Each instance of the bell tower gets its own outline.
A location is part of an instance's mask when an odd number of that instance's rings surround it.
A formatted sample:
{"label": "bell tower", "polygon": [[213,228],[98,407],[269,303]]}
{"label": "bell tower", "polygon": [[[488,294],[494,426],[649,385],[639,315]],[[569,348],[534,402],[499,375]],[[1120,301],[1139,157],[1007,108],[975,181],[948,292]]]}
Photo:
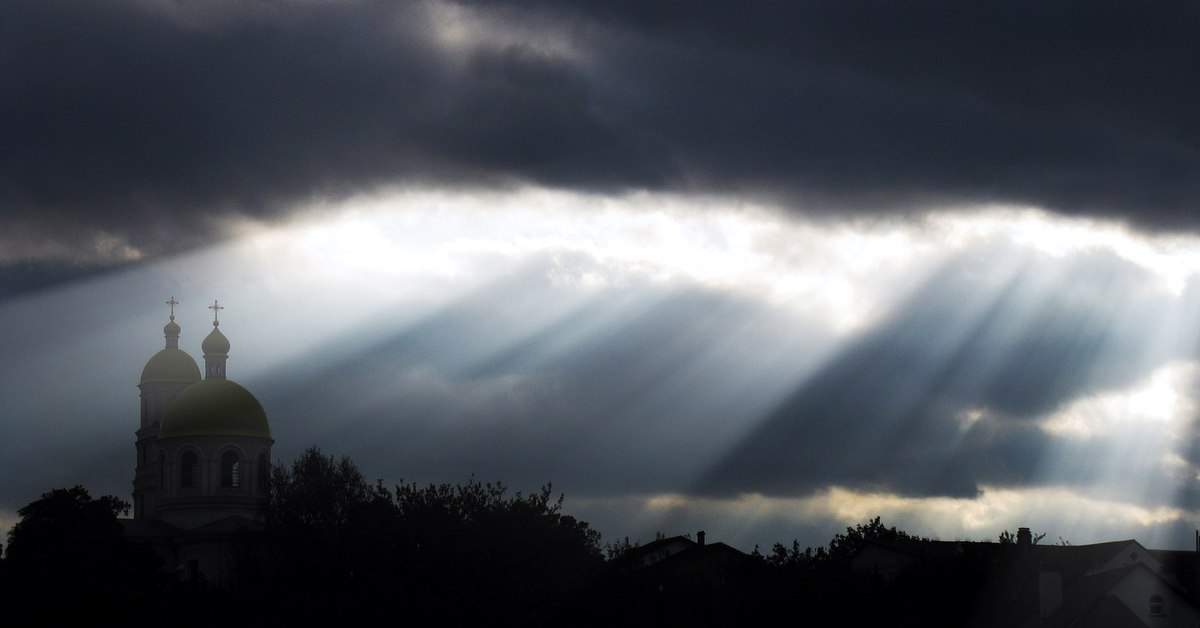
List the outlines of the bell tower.
{"label": "bell tower", "polygon": [[179,349],[179,337],[182,329],[175,321],[174,308],[179,302],[172,296],[166,303],[170,308],[169,322],[164,326],[165,347],[153,356],[144,367],[138,387],[140,391],[140,421],[136,436],[137,461],[133,483],[134,519],[155,515],[155,504],[163,487],[163,467],[162,454],[157,444],[160,426],[169,405],[181,391],[200,380],[200,372],[195,360],[185,352]]}

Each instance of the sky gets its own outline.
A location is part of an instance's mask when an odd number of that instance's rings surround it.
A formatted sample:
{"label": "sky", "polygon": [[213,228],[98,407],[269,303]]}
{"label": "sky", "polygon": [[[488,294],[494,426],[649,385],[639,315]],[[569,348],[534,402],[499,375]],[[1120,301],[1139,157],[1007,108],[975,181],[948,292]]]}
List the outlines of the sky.
{"label": "sky", "polygon": [[754,2],[354,1],[11,0],[0,5],[0,484],[0,530],[43,491],[74,485],[130,498],[140,369],[162,345],[168,298],[179,299],[180,347],[198,359],[216,298],[231,346],[228,376],[254,392],[270,416],[276,461],[287,463],[309,446],[352,458],[367,477],[389,482],[497,481],[524,493],[550,483],[569,513],[589,522],[607,542],[697,532],[747,551],[779,542],[814,546],[871,517],[933,539],[989,540],[1022,526],[1072,544],[1135,538],[1150,547],[1191,548],[1200,522],[1200,117],[1200,10],[1190,3],[869,1]]}

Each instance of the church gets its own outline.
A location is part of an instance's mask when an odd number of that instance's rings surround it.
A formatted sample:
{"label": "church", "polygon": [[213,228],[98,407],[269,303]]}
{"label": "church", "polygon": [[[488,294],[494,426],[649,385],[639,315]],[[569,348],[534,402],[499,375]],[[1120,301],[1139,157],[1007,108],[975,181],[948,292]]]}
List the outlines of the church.
{"label": "church", "polygon": [[169,299],[170,319],[163,329],[165,347],[150,358],[143,369],[138,386],[140,393],[140,422],[136,434],[136,463],[133,484],[133,518],[124,520],[127,538],[152,544],[165,561],[166,568],[175,570],[184,578],[215,583],[225,582],[230,571],[230,540],[237,531],[253,527],[259,501],[266,493],[270,470],[272,439],[267,416],[259,401],[248,390],[227,377],[230,343],[219,327],[220,303],[213,302],[213,328],[200,345],[204,362],[203,378],[195,359],[179,347],[182,329],[175,321],[175,297]]}

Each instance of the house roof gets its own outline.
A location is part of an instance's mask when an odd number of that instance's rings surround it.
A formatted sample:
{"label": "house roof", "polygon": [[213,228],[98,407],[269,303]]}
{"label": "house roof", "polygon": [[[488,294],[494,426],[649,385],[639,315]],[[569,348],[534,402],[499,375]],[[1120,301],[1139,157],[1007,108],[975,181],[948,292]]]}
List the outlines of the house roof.
{"label": "house roof", "polygon": [[[1041,572],[1058,572],[1063,588],[1062,605],[1045,625],[1061,628],[1090,624],[1078,624],[1083,618],[1103,619],[1106,626],[1142,626],[1141,621],[1119,600],[1111,596],[1112,589],[1130,574],[1144,569],[1156,579],[1182,596],[1187,596],[1179,577],[1181,569],[1190,566],[1194,575],[1200,565],[1196,553],[1171,554],[1168,562],[1166,553],[1147,550],[1134,539],[1086,545],[1027,545],[987,542],[902,540],[869,540],[865,546],[902,558],[899,562],[916,564],[964,558],[982,561],[989,575],[978,593],[978,601],[984,607],[1008,599],[1014,587],[1035,587]],[[854,558],[857,567],[869,567],[876,561],[887,563],[889,559],[861,550]],[[1027,611],[1037,624],[1037,600],[1035,595]],[[1124,615],[1129,615],[1132,621],[1125,621]]]}
{"label": "house roof", "polygon": [[990,542],[922,540],[914,539],[888,540],[868,540],[865,544],[883,548],[902,555],[921,560],[951,558],[963,555],[974,555],[999,560],[1020,558],[1043,567],[1054,567],[1067,578],[1077,578],[1088,574],[1103,566],[1132,545],[1159,561],[1157,554],[1145,549],[1134,539],[1085,545],[1025,545]]}
{"label": "house roof", "polygon": [[1091,617],[1105,619],[1105,625],[1134,626],[1146,626],[1135,613],[1110,593],[1120,582],[1135,572],[1143,570],[1172,588],[1175,586],[1159,574],[1142,563],[1136,563],[1123,567],[1097,573],[1081,578],[1064,592],[1062,606],[1042,624],[1047,628],[1063,628],[1080,624],[1081,620]]}
{"label": "house roof", "polygon": [[1148,628],[1148,626],[1135,612],[1113,595],[1106,595],[1085,614],[1075,621],[1074,626],[1119,626],[1123,628]]}
{"label": "house roof", "polygon": [[612,561],[612,565],[622,569],[635,568],[645,557],[675,545],[683,545],[685,549],[695,546],[696,542],[685,536],[680,535],[656,540],[648,544],[631,548]]}
{"label": "house roof", "polygon": [[1152,555],[1135,540],[1126,540],[1084,545],[1035,545],[1030,547],[1037,559],[1044,564],[1057,564],[1064,574],[1084,575],[1101,567],[1132,545],[1134,545],[1148,555]]}

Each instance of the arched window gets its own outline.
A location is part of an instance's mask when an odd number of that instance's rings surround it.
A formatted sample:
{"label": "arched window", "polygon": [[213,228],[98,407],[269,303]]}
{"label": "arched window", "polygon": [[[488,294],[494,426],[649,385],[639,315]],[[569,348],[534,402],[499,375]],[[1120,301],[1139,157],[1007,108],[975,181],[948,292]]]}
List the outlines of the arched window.
{"label": "arched window", "polygon": [[1166,616],[1166,611],[1165,600],[1163,596],[1156,594],[1149,596],[1149,614],[1152,616]]}
{"label": "arched window", "polygon": [[221,458],[221,486],[228,488],[236,488],[240,486],[240,463],[237,453],[233,451],[226,451]]}
{"label": "arched window", "polygon": [[195,486],[196,467],[198,462],[196,454],[191,451],[187,451],[181,456],[180,463],[180,488],[191,488]]}
{"label": "arched window", "polygon": [[258,483],[258,490],[265,494],[268,488],[269,472],[269,463],[265,453],[261,453],[258,457],[257,479]]}

